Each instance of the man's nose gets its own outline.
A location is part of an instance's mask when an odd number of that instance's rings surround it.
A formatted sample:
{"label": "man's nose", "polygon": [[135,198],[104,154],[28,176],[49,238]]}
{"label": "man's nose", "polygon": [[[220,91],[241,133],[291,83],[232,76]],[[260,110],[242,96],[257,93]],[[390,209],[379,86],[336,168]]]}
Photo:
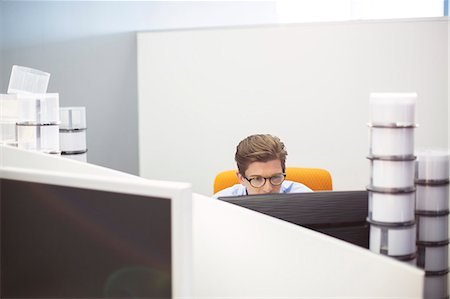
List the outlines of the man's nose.
{"label": "man's nose", "polygon": [[269,178],[268,180],[267,178],[263,186],[263,191],[266,193],[268,193],[272,191],[273,187],[272,183],[271,185]]}

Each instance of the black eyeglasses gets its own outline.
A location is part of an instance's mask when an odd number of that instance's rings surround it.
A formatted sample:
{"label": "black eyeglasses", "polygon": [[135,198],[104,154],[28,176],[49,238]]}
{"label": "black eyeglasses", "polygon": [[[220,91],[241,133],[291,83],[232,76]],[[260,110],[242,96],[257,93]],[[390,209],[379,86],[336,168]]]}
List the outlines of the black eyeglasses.
{"label": "black eyeglasses", "polygon": [[259,188],[265,185],[267,179],[272,185],[277,186],[281,185],[282,183],[285,179],[286,175],[285,173],[280,173],[282,174],[277,174],[273,176],[269,177],[256,176],[252,178],[248,178],[244,176],[243,176],[250,184],[252,186],[256,188]]}

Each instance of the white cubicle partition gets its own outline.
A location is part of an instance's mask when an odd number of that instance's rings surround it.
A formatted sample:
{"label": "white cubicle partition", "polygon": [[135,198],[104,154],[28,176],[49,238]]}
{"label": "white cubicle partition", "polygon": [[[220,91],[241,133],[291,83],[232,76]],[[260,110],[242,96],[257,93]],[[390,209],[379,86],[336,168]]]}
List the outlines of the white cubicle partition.
{"label": "white cubicle partition", "polygon": [[369,96],[370,92],[418,92],[417,112],[416,148],[448,148],[448,70],[448,60],[449,18],[430,18],[426,19],[362,21],[198,29],[144,32],[138,34],[139,174],[148,178],[181,180],[193,183],[194,193],[211,194],[215,175],[221,171],[235,168],[234,153],[236,144],[247,135],[258,133],[271,133],[279,136],[285,143],[289,154],[287,164],[291,166],[326,168],[332,173],[334,190],[363,190],[369,180],[368,144]]}
{"label": "white cubicle partition", "polygon": [[55,155],[50,155],[43,153],[21,149],[12,146],[4,145],[0,145],[0,166],[5,167],[12,166],[10,167],[28,168],[52,171],[62,171],[72,173],[106,176],[111,176],[123,178],[131,178],[134,180],[140,180],[147,181],[140,177],[123,172],[96,165],[87,163],[83,163]]}
{"label": "white cubicle partition", "polygon": [[390,258],[373,253],[368,250],[284,221],[249,210],[221,201],[194,194],[193,199],[194,265],[194,298],[422,298],[424,272],[416,268]]}

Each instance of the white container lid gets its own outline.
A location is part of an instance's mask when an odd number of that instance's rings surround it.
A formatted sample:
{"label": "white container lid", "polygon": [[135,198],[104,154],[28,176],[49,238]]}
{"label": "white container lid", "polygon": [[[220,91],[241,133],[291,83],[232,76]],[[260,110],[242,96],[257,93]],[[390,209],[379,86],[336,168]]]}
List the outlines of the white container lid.
{"label": "white container lid", "polygon": [[19,113],[18,122],[20,123],[43,124],[59,123],[59,93],[35,94],[20,94],[16,94],[19,102]]}
{"label": "white container lid", "polygon": [[86,111],[85,107],[61,107],[59,111],[60,111],[60,129],[72,130],[77,129],[86,129]]}
{"label": "white container lid", "polygon": [[370,93],[370,120],[372,124],[385,125],[397,125],[402,126],[415,124],[415,107],[417,100],[417,93]]}
{"label": "white container lid", "polygon": [[12,94],[0,94],[0,122],[7,122],[12,121],[16,122],[18,118],[18,101],[16,95]]}
{"label": "white container lid", "polygon": [[417,152],[416,173],[416,178],[419,180],[445,180],[449,179],[449,153],[447,150],[443,150],[435,149],[436,150],[429,149]]}
{"label": "white container lid", "polygon": [[20,93],[46,93],[49,81],[50,73],[44,72],[39,70],[21,66],[13,65],[11,74],[7,93],[13,94]]}

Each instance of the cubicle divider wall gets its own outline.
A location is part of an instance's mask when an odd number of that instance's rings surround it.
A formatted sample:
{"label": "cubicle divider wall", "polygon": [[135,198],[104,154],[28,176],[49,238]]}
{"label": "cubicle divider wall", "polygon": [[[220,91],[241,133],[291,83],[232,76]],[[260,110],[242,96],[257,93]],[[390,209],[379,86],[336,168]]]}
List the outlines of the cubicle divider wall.
{"label": "cubicle divider wall", "polygon": [[[252,209],[240,207],[237,199],[230,199],[231,203],[194,194],[193,200],[194,254],[194,294],[199,298],[356,298],[421,298],[423,289],[423,271],[355,245],[284,220],[278,219],[283,205],[266,204],[262,198],[256,199],[252,202],[250,198],[242,200]],[[325,214],[325,218],[330,219],[334,213],[332,208],[328,210],[326,206],[326,196],[320,197],[320,192],[308,194],[313,197],[300,199],[296,202],[303,202],[305,209],[315,207]],[[367,192],[348,193],[348,203],[355,203],[359,212],[367,214],[367,210],[363,211],[360,199],[367,198]],[[256,212],[258,204],[266,208],[278,208],[279,214],[275,217]],[[300,212],[307,222],[314,220],[317,224],[324,223],[315,217],[320,213],[312,211]],[[288,206],[289,197],[279,197],[285,206],[284,215],[289,215],[289,210],[297,204]],[[339,212],[345,211],[348,216],[354,214],[349,207],[339,207]],[[293,209],[290,220],[298,213],[300,209]],[[275,216],[277,210],[265,211]],[[331,234],[340,232],[329,227]],[[342,192],[341,198],[345,203],[346,195]],[[331,202],[336,203],[340,196],[336,196]],[[312,199],[317,199],[320,204],[314,204]],[[367,242],[367,233],[364,238]]]}
{"label": "cubicle divider wall", "polygon": [[[137,35],[138,66],[139,164],[140,176],[156,179],[170,179],[192,182],[194,192],[210,195],[215,175],[224,169],[235,169],[234,153],[237,143],[250,134],[269,133],[279,136],[285,142],[289,155],[287,164],[302,167],[317,167],[329,170],[333,177],[333,190],[364,190],[369,180],[369,162],[366,158],[368,146],[367,127],[369,109],[368,96],[371,92],[416,92],[419,96],[416,121],[421,127],[415,134],[415,148],[447,148],[449,143],[448,112],[448,34],[449,22],[448,18],[358,21],[176,30],[142,32]],[[392,133],[403,133],[399,130]]]}

